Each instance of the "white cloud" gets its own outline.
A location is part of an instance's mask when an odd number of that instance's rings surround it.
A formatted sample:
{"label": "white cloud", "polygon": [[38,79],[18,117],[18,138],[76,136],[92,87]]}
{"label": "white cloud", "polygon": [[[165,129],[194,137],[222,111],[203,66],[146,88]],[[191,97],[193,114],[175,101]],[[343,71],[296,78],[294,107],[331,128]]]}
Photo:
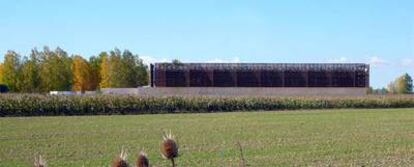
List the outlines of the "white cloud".
{"label": "white cloud", "polygon": [[[369,56],[371,57],[366,57],[350,59],[346,57],[341,57],[330,59],[326,62],[331,63],[357,63],[357,62],[361,63],[365,63],[369,64],[373,67],[379,67],[388,66],[392,65],[393,66],[397,64],[390,62],[386,60],[381,57],[377,56]],[[414,64],[414,61],[410,59],[405,59],[407,60],[403,60],[405,65]]]}
{"label": "white cloud", "polygon": [[143,63],[149,65],[150,63],[163,62],[169,62],[168,59],[164,58],[157,58],[150,56],[140,56],[140,57],[143,61]]}
{"label": "white cloud", "polygon": [[338,61],[341,62],[347,62],[349,60],[345,57],[340,57]]}
{"label": "white cloud", "polygon": [[[183,60],[179,59],[180,61],[185,62],[192,62],[209,63],[240,63],[241,61],[239,57],[234,57],[230,59],[228,59],[214,58],[206,61],[206,60],[201,61],[193,60],[187,61],[189,60]],[[157,57],[143,55],[139,57],[143,60],[143,63],[148,65],[152,63],[169,62],[173,61],[166,58],[155,58]]]}
{"label": "white cloud", "polygon": [[412,58],[403,58],[400,63],[401,66],[408,67],[413,67],[414,65],[414,59]]}
{"label": "white cloud", "polygon": [[337,58],[335,58],[328,60],[328,63],[345,63],[349,62],[349,61],[347,57],[342,57],[344,56]]}
{"label": "white cloud", "polygon": [[390,63],[385,60],[377,56],[371,56],[370,58],[369,56],[367,63],[373,66],[377,66],[390,65],[388,64]]}
{"label": "white cloud", "polygon": [[225,59],[215,58],[211,60],[205,61],[208,63],[240,63],[241,61],[239,57],[234,57],[231,59]]}

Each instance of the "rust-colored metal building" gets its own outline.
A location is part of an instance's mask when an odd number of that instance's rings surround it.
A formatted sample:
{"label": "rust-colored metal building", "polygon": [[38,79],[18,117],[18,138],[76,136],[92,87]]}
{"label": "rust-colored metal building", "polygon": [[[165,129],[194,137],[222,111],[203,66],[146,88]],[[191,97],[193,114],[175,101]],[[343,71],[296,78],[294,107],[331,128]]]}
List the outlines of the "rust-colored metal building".
{"label": "rust-colored metal building", "polygon": [[313,64],[272,63],[175,63],[156,63],[150,65],[150,69],[151,79],[150,78],[151,87],[266,87],[317,88],[369,88],[369,64],[354,63],[336,64],[331,63]]}

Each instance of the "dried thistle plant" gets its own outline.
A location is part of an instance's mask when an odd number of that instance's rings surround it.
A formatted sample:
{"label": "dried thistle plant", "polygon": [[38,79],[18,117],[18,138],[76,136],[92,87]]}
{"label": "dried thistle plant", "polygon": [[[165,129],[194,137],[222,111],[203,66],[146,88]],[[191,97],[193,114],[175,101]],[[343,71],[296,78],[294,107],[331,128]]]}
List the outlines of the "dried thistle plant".
{"label": "dried thistle plant", "polygon": [[139,152],[138,157],[136,163],[136,167],[149,167],[149,161],[145,152],[144,151],[140,151],[140,154]]}
{"label": "dried thistle plant", "polygon": [[126,159],[127,157],[127,153],[123,150],[125,149],[122,149],[120,154],[112,161],[112,167],[129,167],[129,166]]}
{"label": "dried thistle plant", "polygon": [[46,167],[46,162],[42,157],[40,154],[39,157],[35,157],[34,163],[34,167]]}
{"label": "dried thistle plant", "polygon": [[178,145],[174,138],[174,137],[171,133],[165,134],[163,136],[163,140],[161,143],[160,148],[161,154],[163,157],[163,158],[171,160],[172,166],[173,167],[175,167],[175,163],[174,158],[178,157]]}

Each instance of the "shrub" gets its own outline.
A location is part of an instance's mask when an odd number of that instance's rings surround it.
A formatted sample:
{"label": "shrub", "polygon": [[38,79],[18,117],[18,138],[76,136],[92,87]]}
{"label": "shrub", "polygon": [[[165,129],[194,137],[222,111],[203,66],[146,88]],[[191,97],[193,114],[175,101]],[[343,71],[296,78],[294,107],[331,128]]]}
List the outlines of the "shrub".
{"label": "shrub", "polygon": [[352,108],[403,108],[414,107],[414,96],[406,95],[396,96],[372,96],[350,97],[197,97],[144,97],[128,95],[105,95],[83,96],[78,95],[64,96],[56,96],[33,94],[2,94],[0,97],[0,116],[36,116],[59,115],[101,115],[124,114],[144,114],[167,113],[194,112],[217,112],[240,111],[265,110],[285,110],[308,109]]}

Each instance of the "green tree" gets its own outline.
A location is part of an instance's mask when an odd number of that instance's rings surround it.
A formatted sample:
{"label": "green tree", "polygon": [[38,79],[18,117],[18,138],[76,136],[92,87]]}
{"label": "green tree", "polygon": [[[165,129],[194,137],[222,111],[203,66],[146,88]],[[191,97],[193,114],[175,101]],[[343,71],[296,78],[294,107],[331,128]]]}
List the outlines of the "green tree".
{"label": "green tree", "polygon": [[48,47],[44,47],[43,52],[41,52],[41,60],[42,62],[40,67],[40,71],[41,87],[42,91],[50,91],[54,90],[59,91],[71,90],[72,78],[72,74],[71,67],[72,61],[68,54],[60,48],[56,48],[53,52]]}
{"label": "green tree", "polygon": [[110,51],[109,56],[106,52],[102,52],[99,57],[100,57],[100,67],[99,65],[100,73],[100,81],[99,88],[115,87],[119,88],[124,87],[135,87],[144,85],[148,84],[148,75],[147,66],[143,64],[142,58],[141,60],[138,55],[134,54],[128,50],[122,52],[118,49],[113,49],[115,50]]}
{"label": "green tree", "polygon": [[91,90],[96,90],[99,86],[101,80],[100,73],[100,66],[102,61],[102,57],[100,56],[97,57],[93,56],[91,58],[90,56],[89,63],[91,72],[90,81]]}
{"label": "green tree", "polygon": [[396,93],[396,89],[395,84],[394,82],[390,82],[387,86],[387,88],[386,88],[388,93],[395,94]]}
{"label": "green tree", "polygon": [[121,63],[121,67],[123,74],[124,74],[122,80],[125,82],[121,85],[127,87],[133,87],[142,86],[148,84],[148,74],[146,65],[143,64],[142,59],[140,59],[138,55],[136,55],[132,54],[129,50],[125,50],[122,54]]}
{"label": "green tree", "polygon": [[105,52],[103,52],[99,55],[100,59],[99,72],[100,76],[99,87],[102,88],[108,88],[112,86],[111,83],[111,82],[110,63],[108,54]]}
{"label": "green tree", "polygon": [[123,84],[125,83],[124,79],[126,74],[125,73],[123,67],[122,69],[121,56],[121,52],[119,49],[115,49],[112,51],[110,51],[109,64],[109,75],[110,77],[109,82],[110,87],[120,88],[125,87],[127,87]]}
{"label": "green tree", "polygon": [[3,69],[2,68],[3,74],[2,79],[4,84],[5,83],[8,86],[9,90],[13,92],[17,92],[17,83],[19,78],[20,60],[20,55],[13,51],[9,51],[5,54],[4,58]]}
{"label": "green tree", "polygon": [[137,86],[141,86],[148,85],[149,83],[149,71],[148,66],[144,64],[142,59],[141,59],[137,56],[136,62],[137,68]]}
{"label": "green tree", "polygon": [[396,79],[394,82],[395,92],[399,94],[407,94],[412,92],[413,88],[413,81],[410,75],[406,73]]}
{"label": "green tree", "polygon": [[22,92],[38,92],[39,87],[40,83],[39,68],[39,58],[38,60],[39,52],[35,49],[33,49],[31,53],[30,58],[25,57],[20,70],[19,72],[19,76],[18,89]]}
{"label": "green tree", "polygon": [[173,59],[172,62],[172,64],[177,65],[182,64],[182,62],[181,61],[177,59]]}
{"label": "green tree", "polygon": [[0,84],[4,83],[3,82],[3,65],[4,64],[0,63]]}

